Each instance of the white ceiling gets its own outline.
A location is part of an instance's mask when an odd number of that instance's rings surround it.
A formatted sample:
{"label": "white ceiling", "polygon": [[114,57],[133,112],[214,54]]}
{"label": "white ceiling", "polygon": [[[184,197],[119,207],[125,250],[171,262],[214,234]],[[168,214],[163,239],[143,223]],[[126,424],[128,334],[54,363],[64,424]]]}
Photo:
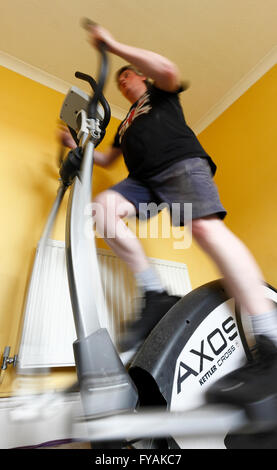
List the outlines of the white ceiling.
{"label": "white ceiling", "polygon": [[[239,95],[241,91],[255,80],[255,73],[261,75],[276,62],[277,50],[277,0],[102,0],[14,0],[9,3],[2,0],[0,4],[0,51],[40,70],[71,84],[81,84],[73,77],[76,69],[96,76],[98,57],[96,52],[88,43],[85,31],[80,28],[80,19],[87,16],[105,27],[120,41],[142,48],[151,49],[168,57],[179,65],[183,79],[189,79],[191,88],[181,96],[186,117],[191,125],[196,127],[225,101],[225,106],[236,97],[234,91]],[[112,107],[122,110],[127,110],[129,105],[116,88],[113,77],[110,76],[106,89],[106,96]],[[125,62],[111,55],[111,74]]]}

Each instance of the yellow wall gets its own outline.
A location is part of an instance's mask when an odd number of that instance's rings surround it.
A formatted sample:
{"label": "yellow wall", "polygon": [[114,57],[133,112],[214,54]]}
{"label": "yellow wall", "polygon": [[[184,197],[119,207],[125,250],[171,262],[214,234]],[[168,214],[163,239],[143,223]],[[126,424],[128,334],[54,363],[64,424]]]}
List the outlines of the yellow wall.
{"label": "yellow wall", "polygon": [[[55,135],[59,112],[64,95],[2,67],[0,71],[0,100],[1,104],[0,131],[1,179],[0,183],[2,228],[0,237],[1,255],[0,280],[0,355],[6,345],[11,345],[11,355],[17,352],[25,293],[37,244],[56,193],[58,173],[56,160],[59,148]],[[257,257],[269,281],[277,285],[275,240],[277,229],[275,212],[276,200],[276,128],[274,114],[277,103],[275,82],[277,71],[276,66],[200,135],[201,142],[214,158],[219,167],[216,180],[221,192],[222,200],[229,212],[226,222],[249,246]],[[193,288],[218,277],[219,273],[209,259],[193,243],[191,249],[179,250],[173,249],[173,238],[164,240],[148,239],[141,240],[148,256],[187,263]],[[121,158],[111,169],[97,168],[94,175],[94,194],[126,177],[127,171]],[[54,234],[55,238],[64,240],[66,197]],[[14,372],[9,369],[0,388],[0,397],[10,393]],[[117,119],[112,119],[105,138],[100,147],[104,149],[111,141],[118,124]],[[72,380],[72,374],[59,372],[55,377],[55,384],[61,376],[62,383]],[[103,241],[98,240],[98,245],[107,248]]]}
{"label": "yellow wall", "polygon": [[229,214],[225,222],[248,246],[256,258],[263,271],[266,281],[277,287],[277,219],[276,215],[277,201],[277,187],[276,183],[277,165],[277,122],[276,118],[277,100],[277,65],[267,73],[203,132],[199,137],[206,150],[215,158],[219,168],[216,179],[223,202]]}

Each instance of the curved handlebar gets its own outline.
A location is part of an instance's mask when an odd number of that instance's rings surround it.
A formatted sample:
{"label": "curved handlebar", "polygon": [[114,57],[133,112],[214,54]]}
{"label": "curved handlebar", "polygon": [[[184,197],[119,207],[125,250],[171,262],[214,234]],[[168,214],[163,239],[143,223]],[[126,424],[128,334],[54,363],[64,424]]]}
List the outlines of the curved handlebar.
{"label": "curved handlebar", "polygon": [[[107,127],[108,124],[110,120],[111,114],[110,107],[107,101],[102,93],[101,92],[100,96],[95,98],[95,94],[94,95],[91,99],[88,105],[88,117],[90,118],[95,117],[95,112],[97,107],[97,103],[98,101],[102,104],[104,111],[104,118],[102,126],[103,128]],[[81,72],[76,71],[75,75],[77,79],[78,78],[89,83],[94,92],[97,92],[98,89],[98,85],[96,81],[90,76]],[[95,99],[96,103],[96,105],[93,104],[93,108],[91,111],[91,102]]]}
{"label": "curved handlebar", "polygon": [[103,91],[108,72],[108,62],[105,44],[101,43],[99,46],[99,49],[101,56],[100,70],[98,74],[98,79],[97,83],[91,76],[80,72],[75,73],[75,77],[88,82],[93,89],[94,93],[89,102],[87,111],[87,115],[89,119],[96,118],[97,107],[98,101],[102,104],[104,111],[104,119],[101,127],[105,128],[108,124],[110,120],[111,114],[110,107],[103,94]]}

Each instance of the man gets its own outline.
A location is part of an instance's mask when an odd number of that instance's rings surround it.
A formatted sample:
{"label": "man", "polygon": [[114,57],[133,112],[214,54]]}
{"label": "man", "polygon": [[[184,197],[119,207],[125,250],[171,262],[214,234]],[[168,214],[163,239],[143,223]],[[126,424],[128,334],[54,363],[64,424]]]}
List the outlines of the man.
{"label": "man", "polygon": [[[104,152],[95,151],[95,163],[106,167],[122,153],[129,172],[129,178],[97,196],[96,200],[107,215],[111,198],[115,209],[116,231],[114,238],[108,238],[110,218],[96,220],[107,242],[117,255],[127,263],[145,292],[145,306],[140,319],[129,326],[127,332],[120,342],[121,350],[125,351],[141,343],[158,321],[178,299],[167,294],[153,271],[138,239],[131,233],[122,220],[125,216],[139,215],[139,204],[143,202],[166,202],[171,209],[174,202],[192,204],[192,220],[187,220],[185,212],[181,214],[180,226],[190,223],[193,237],[216,264],[223,276],[228,291],[250,315],[260,351],[260,358],[266,358],[268,366],[266,375],[259,360],[252,367],[247,366],[231,374],[213,388],[211,399],[234,402],[247,401],[259,374],[260,394],[265,386],[271,395],[277,389],[270,379],[270,374],[277,372],[277,313],[275,304],[264,297],[263,276],[254,259],[245,246],[223,223],[226,212],[220,201],[213,177],[216,170],[215,164],[202,147],[193,132],[186,124],[178,98],[182,85],[178,68],[169,60],[153,52],[120,43],[104,28],[97,25],[90,27],[89,40],[96,49],[100,42],[104,42],[109,52],[118,56],[132,64],[122,68],[117,75],[118,88],[131,104],[129,112],[119,127],[112,146]],[[226,392],[229,387],[231,395]]]}

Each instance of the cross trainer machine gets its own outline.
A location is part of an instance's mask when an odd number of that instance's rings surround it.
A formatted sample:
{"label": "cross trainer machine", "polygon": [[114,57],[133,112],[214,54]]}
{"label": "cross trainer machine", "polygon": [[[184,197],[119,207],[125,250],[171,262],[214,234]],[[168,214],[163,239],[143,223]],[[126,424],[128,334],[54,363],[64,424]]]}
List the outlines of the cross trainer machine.
{"label": "cross trainer machine", "polygon": [[[103,94],[108,67],[105,45],[99,47],[101,61],[98,82],[88,75],[76,71],[76,77],[90,83],[94,93],[91,98],[74,86],[68,93],[61,109],[61,118],[68,126],[78,145],[77,150],[71,150],[62,163],[60,170],[60,187],[42,237],[42,243],[46,242],[52,229],[57,213],[66,190],[70,187],[66,226],[66,260],[69,286],[77,338],[73,346],[82,405],[84,410],[84,419],[75,422],[76,433],[80,436],[86,429],[94,448],[120,448],[128,442],[139,442],[149,448],[177,448],[181,446],[180,436],[225,430],[250,426],[257,423],[272,431],[272,409],[269,403],[256,403],[243,410],[232,407],[217,407],[205,405],[205,392],[214,381],[251,359],[253,337],[247,338],[239,308],[225,290],[220,280],[209,283],[194,290],[181,299],[158,323],[136,354],[127,370],[107,330],[99,308],[103,295],[92,228],[90,238],[84,229],[87,221],[87,209],[91,202],[93,162],[93,151],[103,138],[110,119],[110,108]],[[265,286],[266,295],[277,303],[277,291],[270,286]]]}

